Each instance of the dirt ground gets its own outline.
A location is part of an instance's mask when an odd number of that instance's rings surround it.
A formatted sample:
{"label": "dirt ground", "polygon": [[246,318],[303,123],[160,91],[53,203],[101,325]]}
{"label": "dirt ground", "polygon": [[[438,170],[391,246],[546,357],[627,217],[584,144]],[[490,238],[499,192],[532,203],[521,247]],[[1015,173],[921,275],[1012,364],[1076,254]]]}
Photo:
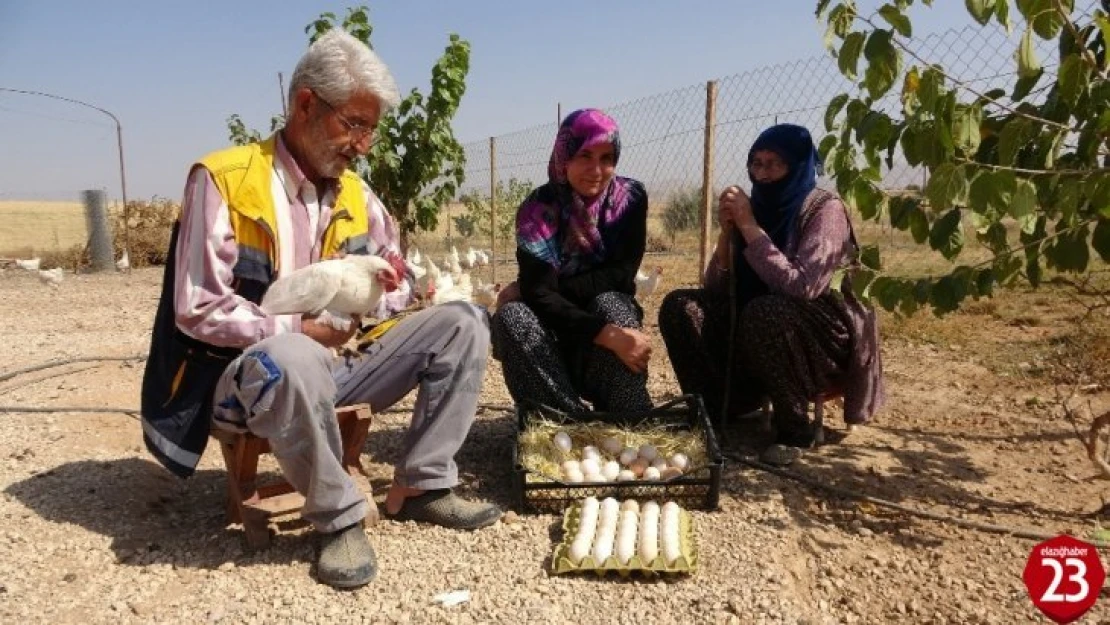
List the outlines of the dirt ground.
{"label": "dirt ground", "polygon": [[[0,412],[0,622],[211,622],[238,623],[308,622],[576,622],[843,623],[867,622],[976,623],[1047,622],[1030,602],[1020,576],[1035,540],[964,528],[834,496],[788,479],[728,461],[719,511],[693,513],[701,566],[690,579],[660,580],[549,576],[549,557],[561,533],[556,516],[514,514],[492,527],[471,534],[385,521],[369,531],[381,564],[380,578],[359,592],[336,592],[312,579],[315,543],[310,532],[294,520],[283,523],[271,549],[255,553],[244,550],[240,528],[224,525],[224,474],[217,448],[210,446],[195,477],[178,481],[157,465],[142,447],[139,424],[127,414],[76,412]],[[1079,321],[1082,309],[1057,288],[1007,293],[945,319],[883,317],[883,353],[889,402],[873,423],[846,435],[835,406],[827,412],[834,441],[805,457],[794,470],[814,480],[956,518],[1050,534],[1068,533],[1086,539],[1106,521],[1098,516],[1109,483],[1097,479],[1055,395],[1072,381],[1082,420],[1109,408],[1107,309]],[[144,354],[162,275],[157,267],[125,274],[68,276],[56,290],[19,270],[0,272],[0,374],[59,358]],[[0,381],[0,406],[137,408],[143,362],[84,362]],[[509,507],[513,420],[506,410],[483,409],[459,458],[466,493]],[[363,456],[381,493],[408,416],[401,411],[377,415]],[[651,392],[660,401],[679,392],[654,323],[658,293],[645,306],[658,357],[651,364]],[[482,392],[482,402],[501,406],[510,402],[496,361],[491,360]],[[448,609],[432,602],[437,593],[469,589],[471,601]],[[1110,597],[1103,597],[1081,622],[1110,622]]]}

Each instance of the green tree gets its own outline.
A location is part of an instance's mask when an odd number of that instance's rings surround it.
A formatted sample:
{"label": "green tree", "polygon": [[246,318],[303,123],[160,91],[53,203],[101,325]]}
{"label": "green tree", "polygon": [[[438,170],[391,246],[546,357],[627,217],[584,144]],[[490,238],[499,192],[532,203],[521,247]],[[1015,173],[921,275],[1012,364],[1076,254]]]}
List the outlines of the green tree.
{"label": "green tree", "polygon": [[[533,187],[530,183],[513,178],[496,183],[497,204],[496,225],[498,239],[515,238],[516,214],[520,205],[531,192]],[[464,227],[460,220],[474,229],[472,233],[487,238],[491,236],[490,209],[489,197],[475,190],[460,197],[466,212],[455,221],[461,235]]]}
{"label": "green tree", "polygon": [[[909,314],[928,304],[937,315],[953,311],[967,298],[989,296],[996,285],[1008,285],[1021,278],[1039,285],[1045,268],[1064,273],[1087,273],[1094,253],[1110,262],[1110,87],[1108,64],[1110,24],[1106,9],[1075,15],[1074,0],[964,0],[968,12],[984,29],[995,22],[1010,31],[1020,14],[1023,33],[1013,52],[1017,81],[989,88],[963,82],[907,45],[913,30],[907,12],[915,0],[892,0],[870,15],[860,15],[853,0],[817,2],[817,17],[827,25],[826,44],[835,56],[841,73],[858,85],[854,93],[842,93],[831,100],[825,114],[826,135],[819,149],[842,197],[866,219],[878,220],[887,213],[894,228],[910,231],[915,241],[942,254],[954,266],[947,274],[909,277],[884,274],[878,248],[864,249],[862,270],[853,287],[885,308]],[[883,166],[890,167],[898,151],[910,165],[925,167],[931,175],[922,194],[889,194],[880,187]],[[989,260],[977,264],[957,264],[969,233],[991,251]],[[1054,41],[1056,58],[1051,71],[1037,54],[1035,39]],[[882,97],[900,88],[900,112],[877,105]]]}
{"label": "green tree", "polygon": [[[426,95],[414,88],[401,101],[398,107],[381,118],[369,156],[358,160],[354,168],[379,196],[397,222],[401,231],[402,245],[406,250],[409,236],[417,230],[435,230],[440,208],[453,198],[464,179],[465,153],[454,135],[451,124],[465,91],[465,81],[469,71],[470,44],[452,32],[444,52],[432,68],[430,92]],[[342,28],[371,47],[372,26],[368,6],[350,7],[342,21],[333,13],[324,13],[304,28],[312,43],[331,28]],[[228,119],[229,133],[234,141],[258,140],[258,133],[246,130],[236,114]]]}

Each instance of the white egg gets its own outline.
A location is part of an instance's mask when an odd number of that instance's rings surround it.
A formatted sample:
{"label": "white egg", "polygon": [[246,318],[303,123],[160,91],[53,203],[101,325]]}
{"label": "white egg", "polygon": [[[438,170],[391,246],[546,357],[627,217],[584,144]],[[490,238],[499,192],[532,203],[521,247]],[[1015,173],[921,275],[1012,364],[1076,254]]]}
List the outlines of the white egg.
{"label": "white egg", "polygon": [[595,472],[593,473],[584,473],[584,482],[594,483],[605,482],[607,481],[604,475]]}
{"label": "white egg", "polygon": [[575,483],[579,483],[584,481],[584,474],[580,471],[576,470],[571,472],[567,472],[564,476],[566,482]]}
{"label": "white egg", "polygon": [[600,473],[601,466],[599,461],[595,458],[588,458],[581,461],[580,466],[581,471],[585,474]]}
{"label": "white egg", "polygon": [[571,545],[568,551],[568,557],[575,565],[579,565],[582,561],[590,552],[591,543],[588,543],[576,540]]}
{"label": "white egg", "polygon": [[600,460],[601,455],[598,449],[595,446],[589,445],[582,448],[582,456],[583,460],[592,459],[596,460]]}
{"label": "white egg", "polygon": [[661,472],[668,467],[666,460],[658,456],[650,465],[655,468]]}
{"label": "white egg", "polygon": [[617,479],[621,471],[621,468],[618,462],[611,460],[606,463],[602,468],[601,473],[606,479],[608,481],[613,481]]}
{"label": "white egg", "polygon": [[660,479],[661,475],[659,470],[654,467],[647,467],[643,473],[643,480],[656,480]]}
{"label": "white egg", "polygon": [[553,436],[553,443],[558,449],[564,453],[570,452],[573,446],[571,437],[566,432],[560,431]]}
{"label": "white egg", "polygon": [[656,448],[649,444],[644,444],[639,449],[638,456],[650,463],[654,461],[658,456],[658,452]]}
{"label": "white egg", "polygon": [[677,453],[672,455],[669,461],[670,466],[677,468],[684,472],[689,467],[689,459],[685,454]]}
{"label": "white egg", "polygon": [[640,509],[639,503],[635,499],[630,499],[621,503],[620,508],[620,512],[625,512],[629,511],[638,513]]}
{"label": "white egg", "polygon": [[623,446],[621,442],[616,437],[607,437],[601,441],[600,445],[601,449],[611,456],[615,456],[620,453]]}
{"label": "white egg", "polygon": [[616,481],[633,481],[637,479],[636,475],[633,471],[628,469],[624,469],[619,473]]}
{"label": "white egg", "polygon": [[631,465],[633,461],[635,461],[638,456],[638,450],[634,448],[629,447],[624,449],[620,452],[619,459],[620,463],[625,466]]}
{"label": "white egg", "polygon": [[580,472],[582,471],[581,466],[579,462],[575,460],[567,460],[562,463],[561,468],[564,474],[565,473],[576,471]]}

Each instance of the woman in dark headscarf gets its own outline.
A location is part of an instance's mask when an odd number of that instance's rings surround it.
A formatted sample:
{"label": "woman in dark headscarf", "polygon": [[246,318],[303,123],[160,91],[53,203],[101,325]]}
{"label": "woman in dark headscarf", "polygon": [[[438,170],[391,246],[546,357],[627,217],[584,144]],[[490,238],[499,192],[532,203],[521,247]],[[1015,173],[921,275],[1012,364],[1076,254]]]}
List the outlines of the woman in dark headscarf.
{"label": "woman in dark headscarf", "polygon": [[[718,217],[722,232],[701,289],[675,290],[663,300],[658,322],[682,391],[701,394],[708,410],[723,423],[728,417],[750,411],[768,397],[773,404],[776,442],[762,454],[762,460],[780,465],[792,463],[816,436],[807,416],[808,403],[821,393],[836,389],[844,394],[846,422],[865,423],[884,402],[876,314],[853,296],[847,276],[834,282],[834,273],[854,260],[856,243],[845,206],[833,193],[815,187],[819,159],[808,129],[783,123],[763,131],[749,151],[747,165],[752,183],[751,199],[736,185],[721,194]],[[736,289],[736,329],[730,329],[730,288]],[[726,386],[732,388],[728,406],[723,406]],[[730,351],[734,356],[731,369],[727,361]]]}
{"label": "woman in dark headscarf", "polygon": [[641,330],[643,311],[635,300],[635,276],[645,251],[647,196],[640,182],[613,174],[621,152],[617,124],[600,110],[584,109],[569,114],[559,127],[548,169],[549,182],[535,189],[517,210],[517,239],[518,281],[504,290],[492,322],[493,355],[502,362],[504,379],[514,401],[532,400],[569,412],[589,409],[582,399],[590,401],[594,410],[646,410],[652,406],[646,387],[650,340]]}

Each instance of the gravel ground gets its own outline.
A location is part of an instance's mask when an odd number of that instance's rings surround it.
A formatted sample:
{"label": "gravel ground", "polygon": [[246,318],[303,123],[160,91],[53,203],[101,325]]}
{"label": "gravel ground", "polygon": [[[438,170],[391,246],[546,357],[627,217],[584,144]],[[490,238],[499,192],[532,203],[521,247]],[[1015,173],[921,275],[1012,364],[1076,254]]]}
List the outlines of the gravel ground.
{"label": "gravel ground", "polygon": [[[1020,576],[1034,541],[961,528],[823,494],[793,481],[731,463],[725,467],[720,510],[693,513],[701,561],[692,578],[664,580],[550,576],[546,567],[561,533],[558,516],[509,514],[494,526],[470,534],[385,520],[370,530],[382,571],[373,584],[355,592],[338,592],[313,581],[316,540],[296,518],[283,521],[271,549],[255,553],[245,551],[239,527],[224,525],[224,474],[217,448],[210,446],[195,477],[183,482],[164,471],[143,450],[137,421],[118,413],[16,413],[0,415],[0,622],[79,623],[601,622],[816,623],[996,623],[1045,622],[1027,597]],[[1027,399],[1047,392],[1032,380],[1007,378],[971,355],[928,341],[897,339],[884,344],[891,403],[874,424],[807,456],[797,471],[813,478],[909,505],[988,523],[1084,536],[1096,523],[1079,515],[1097,509],[1104,486],[1094,481],[1067,423]],[[0,273],[0,361],[5,372],[57,358],[145,353],[161,277],[160,269],[144,269],[128,275],[69,276],[59,289],[48,288],[21,271]],[[103,362],[49,369],[0,382],[0,406],[136,406],[143,363]],[[466,494],[510,507],[511,415],[492,408],[481,413],[459,458]],[[376,491],[382,493],[407,415],[392,412],[376,416],[364,454]],[[654,327],[660,357],[651,370],[651,389],[659,400],[678,391]],[[491,361],[481,400],[492,405],[509,403],[497,362]],[[448,609],[432,602],[438,593],[469,589],[471,601]],[[1103,598],[1082,622],[1110,622],[1110,599]],[[1105,390],[1089,397],[1096,407],[1109,403]],[[841,428],[835,408],[826,421]]]}

